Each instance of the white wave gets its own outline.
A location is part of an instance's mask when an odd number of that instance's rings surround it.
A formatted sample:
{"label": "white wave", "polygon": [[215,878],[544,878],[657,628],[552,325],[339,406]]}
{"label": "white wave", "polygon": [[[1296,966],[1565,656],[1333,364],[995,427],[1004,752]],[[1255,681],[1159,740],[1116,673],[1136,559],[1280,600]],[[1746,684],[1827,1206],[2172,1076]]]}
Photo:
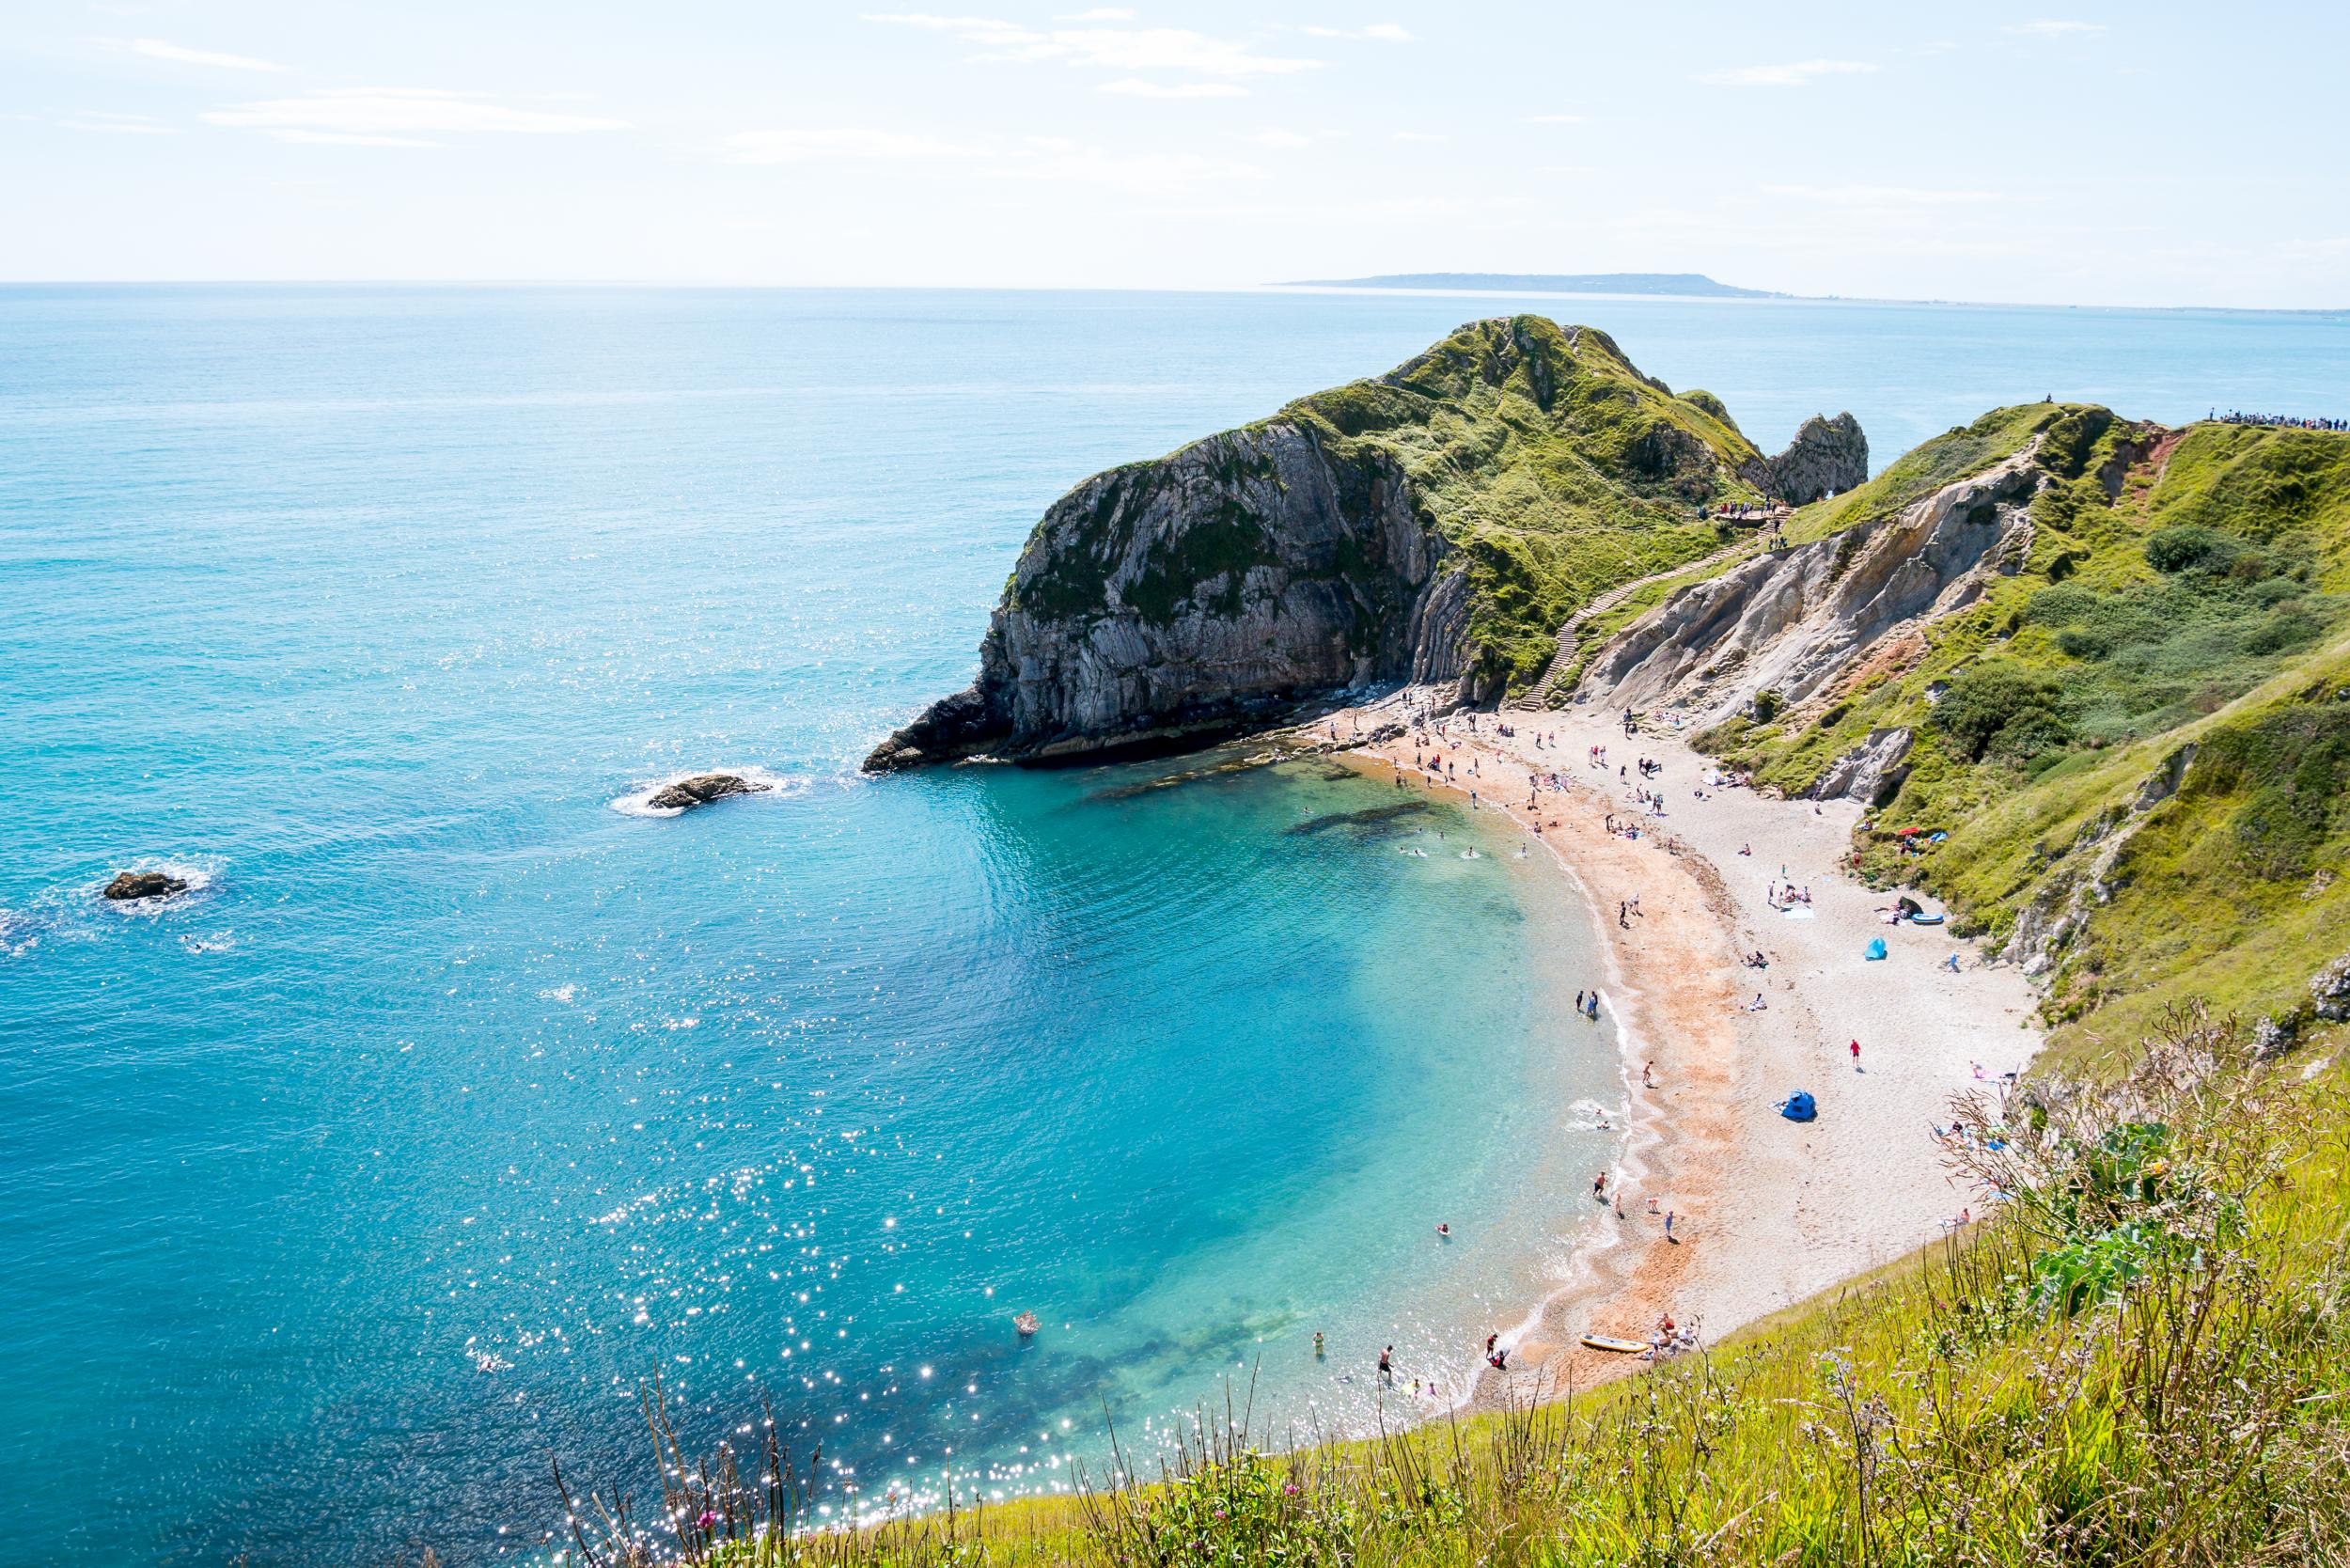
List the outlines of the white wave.
{"label": "white wave", "polygon": [[215,933],[184,935],[179,939],[183,949],[190,953],[198,955],[229,951],[237,946],[232,933],[221,932]]}
{"label": "white wave", "polygon": [[542,999],[567,1004],[574,1000],[577,990],[576,984],[568,982],[562,985],[540,990],[537,996]]}
{"label": "white wave", "polygon": [[1578,1131],[1623,1131],[1626,1123],[1626,1118],[1622,1106],[1607,1106],[1590,1099],[1577,1099],[1569,1107],[1573,1126]]}
{"label": "white wave", "polygon": [[636,789],[609,802],[609,808],[625,815],[660,819],[681,816],[686,808],[655,808],[649,804],[652,796],[670,785],[709,773],[731,774],[763,789],[743,798],[757,799],[783,798],[807,792],[812,781],[806,776],[776,774],[762,767],[716,765],[682,770],[654,780],[641,782]]}

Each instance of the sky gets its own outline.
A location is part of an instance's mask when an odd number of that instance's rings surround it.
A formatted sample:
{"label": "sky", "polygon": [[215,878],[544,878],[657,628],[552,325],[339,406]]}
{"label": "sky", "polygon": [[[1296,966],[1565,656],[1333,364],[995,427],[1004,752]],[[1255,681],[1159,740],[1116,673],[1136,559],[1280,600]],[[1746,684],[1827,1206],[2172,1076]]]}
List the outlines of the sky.
{"label": "sky", "polygon": [[1801,294],[2096,305],[2350,307],[2350,171],[2340,107],[2350,8],[2311,4],[1760,5],[1713,0],[1168,4],[1112,8],[967,0],[972,11],[750,0],[0,0],[0,280],[604,280],[739,284],[1221,289],[1390,272],[1702,272],[1727,282]]}

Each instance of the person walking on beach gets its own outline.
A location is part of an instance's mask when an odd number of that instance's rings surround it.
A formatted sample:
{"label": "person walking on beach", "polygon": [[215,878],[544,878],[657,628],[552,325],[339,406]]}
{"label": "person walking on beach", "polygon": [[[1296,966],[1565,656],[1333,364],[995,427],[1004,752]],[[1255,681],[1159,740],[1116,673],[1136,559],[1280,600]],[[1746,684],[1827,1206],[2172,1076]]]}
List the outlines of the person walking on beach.
{"label": "person walking on beach", "polygon": [[1592,1187],[1592,1195],[1596,1200],[1605,1201],[1607,1183],[1607,1174],[1604,1169],[1596,1173]]}
{"label": "person walking on beach", "polygon": [[1665,1215],[1664,1224],[1665,1238],[1669,1244],[1678,1245],[1673,1233],[1676,1217],[1674,1211],[1668,1210]]}
{"label": "person walking on beach", "polygon": [[1643,1087],[1653,1089],[1654,1085],[1653,1073],[1653,1063],[1652,1059],[1644,1063],[1643,1072]]}
{"label": "person walking on beach", "polygon": [[1861,1071],[1860,1064],[1860,1058],[1861,1049],[1860,1044],[1856,1038],[1851,1042],[1849,1049],[1855,1071],[1857,1073]]}

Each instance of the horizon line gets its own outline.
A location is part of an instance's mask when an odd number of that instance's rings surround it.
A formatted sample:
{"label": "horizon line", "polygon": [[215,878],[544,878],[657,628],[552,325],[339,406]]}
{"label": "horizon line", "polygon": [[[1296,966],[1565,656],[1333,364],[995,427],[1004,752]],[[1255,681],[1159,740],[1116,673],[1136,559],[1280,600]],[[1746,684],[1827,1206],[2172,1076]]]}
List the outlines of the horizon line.
{"label": "horizon line", "polygon": [[2350,315],[2350,306],[2239,306],[2206,304],[2093,304],[2050,300],[1970,300],[1950,298],[1762,292],[1747,295],[1698,295],[1557,290],[1512,290],[1366,286],[1302,282],[1235,285],[788,283],[760,280],[519,277],[300,277],[206,278],[123,277],[116,278],[0,278],[0,290],[40,289],[604,289],[856,292],[1254,294],[1319,294],[1504,299],[1603,299],[1767,307],[1798,305],[1919,306],[1946,307],[2329,316]]}

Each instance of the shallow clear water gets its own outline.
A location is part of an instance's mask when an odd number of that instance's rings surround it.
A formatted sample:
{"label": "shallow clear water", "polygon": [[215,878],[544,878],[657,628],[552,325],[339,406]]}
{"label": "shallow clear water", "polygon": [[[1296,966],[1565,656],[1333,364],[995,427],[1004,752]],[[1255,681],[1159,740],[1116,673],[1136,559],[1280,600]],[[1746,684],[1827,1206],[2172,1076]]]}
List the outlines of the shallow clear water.
{"label": "shallow clear water", "polygon": [[[1416,1373],[1451,1375],[1562,1266],[1619,1065],[1548,988],[1588,980],[1581,914],[1456,811],[1342,820],[1398,803],[1390,787],[1307,764],[1141,789],[1186,764],[857,780],[854,759],[914,706],[967,680],[985,614],[1034,516],[1074,479],[1398,361],[1492,302],[1420,298],[539,290],[0,290],[0,1340],[12,1354],[0,1404],[0,1561],[364,1562],[427,1542],[459,1562],[530,1554],[554,1516],[548,1456],[587,1476],[641,1476],[634,1390],[660,1372],[706,1435],[772,1393],[779,1414],[862,1489],[1057,1485],[1100,1456],[1104,1401],[1132,1438],[1250,1378],[1272,1426],[1361,1421],[1380,1343]],[[1858,413],[1880,460],[1994,403],[2055,392],[2177,419],[2214,404],[2332,413],[2350,356],[2339,318],[1559,300],[1536,307],[1605,326],[1653,373],[1716,390],[1766,447],[1817,408]],[[761,768],[776,791],[669,821],[624,809],[650,780],[720,764]],[[139,862],[192,869],[201,890],[160,914],[105,908],[95,887]]]}

